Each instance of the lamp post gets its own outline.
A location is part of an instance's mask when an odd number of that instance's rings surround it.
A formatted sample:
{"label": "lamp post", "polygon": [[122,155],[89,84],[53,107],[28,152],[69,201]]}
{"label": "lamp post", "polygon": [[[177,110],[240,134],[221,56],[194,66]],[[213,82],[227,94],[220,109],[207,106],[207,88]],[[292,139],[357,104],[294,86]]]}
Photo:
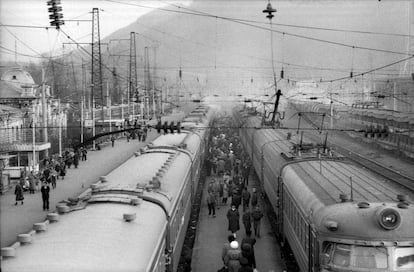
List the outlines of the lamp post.
{"label": "lamp post", "polygon": [[36,115],[35,111],[33,111],[32,118],[32,142],[33,162],[32,160],[33,166],[33,171],[35,171],[36,161],[36,130]]}
{"label": "lamp post", "polygon": [[272,68],[276,97],[273,114],[272,117],[272,124],[274,121],[279,101],[279,98],[281,94],[281,91],[277,89],[276,73],[275,72],[274,61],[273,42],[272,17],[273,19],[274,15],[272,14],[278,10],[274,9],[273,9],[271,4],[269,0],[266,9],[261,12],[266,13],[267,13],[266,19],[267,18],[269,19],[270,29],[270,35],[271,55]]}

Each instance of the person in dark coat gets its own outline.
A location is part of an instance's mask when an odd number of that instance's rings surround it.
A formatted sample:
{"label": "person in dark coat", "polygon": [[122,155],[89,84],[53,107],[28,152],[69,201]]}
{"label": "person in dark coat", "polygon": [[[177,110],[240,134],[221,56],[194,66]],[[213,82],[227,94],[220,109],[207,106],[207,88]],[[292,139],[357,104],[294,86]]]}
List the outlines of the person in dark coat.
{"label": "person in dark coat", "polygon": [[241,249],[242,256],[248,260],[248,265],[253,268],[257,267],[256,266],[255,257],[253,251],[253,250],[250,244],[246,243],[244,244],[242,244]]}
{"label": "person in dark coat", "polygon": [[21,185],[19,184],[21,183],[17,183],[15,189],[15,197],[16,195],[15,201],[16,199],[15,205],[17,205],[19,200],[20,201],[21,201],[22,206],[24,204],[23,199],[24,201],[23,190],[23,189]]}
{"label": "person in dark coat", "polygon": [[257,206],[258,202],[258,195],[256,189],[257,188],[253,188],[252,190],[251,203],[253,209]]}
{"label": "person in dark coat", "polygon": [[237,210],[235,205],[232,205],[231,209],[227,212],[228,224],[228,229],[236,238],[236,232],[240,229],[239,220],[240,216],[238,210]]}
{"label": "person in dark coat", "polygon": [[82,161],[86,161],[87,159],[87,150],[84,146],[81,151],[82,155]]}
{"label": "person in dark coat", "polygon": [[79,153],[77,152],[75,152],[73,159],[73,163],[76,169],[78,167],[79,163]]}
{"label": "person in dark coat", "polygon": [[260,237],[260,227],[261,219],[264,215],[259,206],[256,206],[254,211],[252,212],[253,224],[254,229],[255,233],[255,234],[259,239]]}
{"label": "person in dark coat", "polygon": [[251,246],[254,254],[254,246],[256,242],[256,239],[251,237],[252,232],[250,231],[249,230],[246,234],[246,237],[242,239],[242,240],[241,244],[244,245],[242,244],[249,243]]}
{"label": "person in dark coat", "polygon": [[213,192],[208,192],[207,201],[209,213],[209,217],[211,215],[214,217],[216,217],[215,213],[216,199]]}
{"label": "person in dark coat", "polygon": [[59,174],[62,178],[62,180],[63,180],[66,174],[66,165],[65,163],[61,163],[60,167],[60,171]]}
{"label": "person in dark coat", "polygon": [[112,147],[114,147],[115,142],[115,138],[113,135],[110,139],[112,143]]}
{"label": "person in dark coat", "polygon": [[43,203],[43,210],[49,210],[49,196],[50,188],[46,182],[44,182],[41,188],[42,197]]}
{"label": "person in dark coat", "polygon": [[245,211],[249,208],[249,204],[251,196],[249,191],[248,191],[247,187],[244,187],[243,191],[242,192],[242,197],[243,211]]}
{"label": "person in dark coat", "polygon": [[246,236],[248,232],[251,232],[251,214],[249,210],[245,211],[242,217],[242,221],[245,228]]}
{"label": "person in dark coat", "polygon": [[36,185],[36,178],[32,170],[28,177],[29,179],[29,190],[30,194],[34,194],[35,193]]}
{"label": "person in dark coat", "polygon": [[242,253],[242,257],[240,259],[240,263],[241,267],[239,268],[238,272],[252,272],[254,271],[252,267],[249,264],[249,262],[247,258],[243,256],[243,250]]}

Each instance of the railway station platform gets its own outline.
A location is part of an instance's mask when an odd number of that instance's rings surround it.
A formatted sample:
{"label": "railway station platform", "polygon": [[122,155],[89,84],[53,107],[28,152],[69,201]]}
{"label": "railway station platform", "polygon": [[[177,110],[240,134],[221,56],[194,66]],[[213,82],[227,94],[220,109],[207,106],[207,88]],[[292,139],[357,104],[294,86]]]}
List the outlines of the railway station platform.
{"label": "railway station platform", "polygon": [[[206,180],[202,198],[196,236],[192,253],[192,261],[191,265],[192,271],[203,272],[214,272],[223,267],[223,263],[221,256],[224,243],[227,242],[227,236],[231,234],[228,230],[228,221],[226,216],[227,212],[230,208],[231,198],[228,199],[226,206],[218,206],[219,209],[216,208],[216,217],[209,217],[207,203],[207,188],[213,176],[209,176]],[[261,219],[261,238],[254,237],[254,230],[251,237],[256,238],[256,243],[254,247],[257,269],[260,272],[278,272],[287,271],[280,254],[280,249],[271,228],[270,223],[264,211],[265,216]],[[245,230],[241,220],[242,214],[242,206],[239,207],[240,217],[240,229],[236,235],[240,246],[242,240],[245,236]],[[253,186],[257,188],[260,195],[257,177],[254,173],[249,176],[249,184],[248,189],[251,194]],[[259,198],[259,206],[264,207],[263,200]]]}
{"label": "railway station platform", "polygon": [[[42,204],[42,196],[38,189],[33,195],[28,192],[24,192],[24,204],[15,205],[14,186],[4,194],[0,195],[0,212],[1,246],[2,248],[10,245],[17,240],[17,235],[23,233],[27,233],[33,228],[33,224],[44,221],[48,213],[53,212],[57,204],[62,200],[66,200],[70,197],[76,197],[86,190],[93,183],[99,180],[99,177],[107,174],[131,157],[139,148],[144,146],[154,139],[159,135],[155,129],[151,129],[148,133],[147,140],[143,142],[131,139],[128,143],[125,137],[117,139],[113,148],[110,143],[102,146],[101,150],[97,151],[92,151],[88,150],[87,161],[80,161],[77,170],[72,166],[67,172],[64,180],[58,178],[56,190],[50,186],[50,211],[43,211]],[[163,119],[170,121],[176,118],[182,118],[183,113],[177,113]]]}

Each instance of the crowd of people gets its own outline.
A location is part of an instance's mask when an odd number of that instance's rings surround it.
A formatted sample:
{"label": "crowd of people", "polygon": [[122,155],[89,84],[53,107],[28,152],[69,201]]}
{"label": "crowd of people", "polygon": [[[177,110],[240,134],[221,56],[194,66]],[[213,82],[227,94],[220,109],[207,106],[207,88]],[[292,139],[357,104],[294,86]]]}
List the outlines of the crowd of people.
{"label": "crowd of people", "polygon": [[[250,193],[248,186],[251,167],[251,163],[241,144],[240,139],[233,129],[217,127],[213,130],[210,141],[211,145],[206,160],[207,175],[210,176],[210,181],[207,187],[207,204],[209,212],[209,217],[216,217],[216,209],[230,205],[226,215],[228,222],[228,230],[230,233],[225,244],[224,244],[221,257],[224,265],[221,271],[236,272],[245,272],[254,271],[256,264],[254,252],[254,246],[256,242],[256,238],[260,238],[260,223],[263,216],[263,212],[258,204],[258,193],[254,187]],[[244,237],[241,241],[237,241],[237,233],[240,229],[240,219],[244,227]],[[252,237],[252,225],[255,237]]]}
{"label": "crowd of people", "polygon": [[28,173],[24,170],[21,171],[20,180],[16,185],[15,190],[16,200],[15,205],[17,205],[20,200],[22,206],[24,203],[24,191],[27,191],[31,194],[35,194],[36,191],[40,190],[43,202],[43,210],[49,210],[49,203],[50,185],[54,190],[57,186],[57,180],[66,178],[66,170],[74,166],[74,168],[78,168],[80,161],[86,161],[88,152],[86,148],[82,147],[72,151],[66,150],[61,156],[57,155],[53,155],[43,160],[41,164],[41,168],[38,173],[31,171]]}

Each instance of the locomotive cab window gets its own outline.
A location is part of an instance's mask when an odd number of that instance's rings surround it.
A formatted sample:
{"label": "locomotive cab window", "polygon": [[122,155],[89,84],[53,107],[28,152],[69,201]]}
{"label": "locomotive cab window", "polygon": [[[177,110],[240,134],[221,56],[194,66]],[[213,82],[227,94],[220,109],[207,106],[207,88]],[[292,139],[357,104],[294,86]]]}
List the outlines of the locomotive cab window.
{"label": "locomotive cab window", "polygon": [[405,269],[413,269],[414,267],[414,247],[397,247],[396,249],[395,247],[394,258],[393,257],[396,271],[408,271]]}
{"label": "locomotive cab window", "polygon": [[354,271],[369,271],[369,269],[388,269],[388,256],[386,247],[362,246],[336,243],[328,242],[323,243],[323,253],[321,256],[321,263],[325,266],[333,268],[350,268]]}

